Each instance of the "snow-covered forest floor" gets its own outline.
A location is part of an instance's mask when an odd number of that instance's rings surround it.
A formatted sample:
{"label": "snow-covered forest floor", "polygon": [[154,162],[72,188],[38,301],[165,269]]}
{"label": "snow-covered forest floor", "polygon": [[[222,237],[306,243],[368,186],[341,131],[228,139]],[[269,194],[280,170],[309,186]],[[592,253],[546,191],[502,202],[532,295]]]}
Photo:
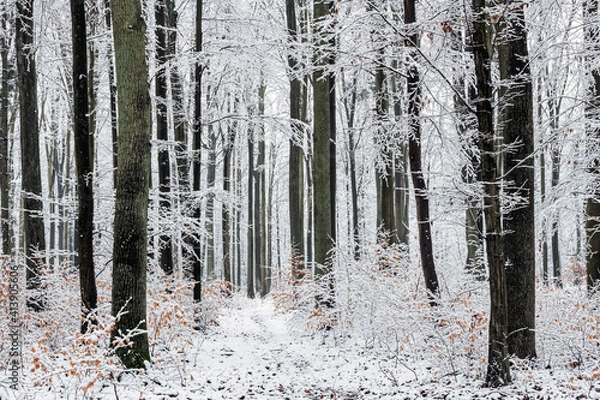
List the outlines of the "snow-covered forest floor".
{"label": "snow-covered forest floor", "polygon": [[192,303],[190,282],[177,274],[169,284],[159,272],[149,276],[148,327],[153,364],[145,371],[125,373],[108,347],[111,322],[109,305],[110,287],[103,279],[99,281],[100,304],[105,304],[98,312],[99,328],[84,335],[79,334],[77,276],[73,271],[54,271],[48,280],[49,310],[33,314],[21,308],[22,372],[19,391],[11,390],[7,367],[9,338],[5,319],[1,320],[0,361],[4,363],[0,376],[0,399],[11,399],[403,399],[600,399],[600,302],[597,296],[589,298],[584,287],[569,283],[562,289],[539,284],[537,295],[537,339],[538,359],[535,364],[513,359],[511,384],[499,389],[486,388],[484,382],[487,353],[487,282],[463,276],[455,278],[446,288],[438,305],[433,308],[421,293],[418,267],[380,253],[371,263],[340,262],[336,274],[336,308],[330,313],[315,309],[313,298],[319,288],[309,281],[297,286],[290,285],[289,275],[281,274],[274,282],[272,294],[263,299],[247,299],[243,291],[227,295],[227,287],[217,281],[205,288],[203,304],[199,307]]}

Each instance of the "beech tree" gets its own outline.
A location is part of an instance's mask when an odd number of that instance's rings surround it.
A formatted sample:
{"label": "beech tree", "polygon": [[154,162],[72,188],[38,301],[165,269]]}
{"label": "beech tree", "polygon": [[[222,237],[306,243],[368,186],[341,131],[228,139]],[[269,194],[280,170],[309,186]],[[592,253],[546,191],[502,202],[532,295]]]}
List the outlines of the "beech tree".
{"label": "beech tree", "polygon": [[75,139],[75,149],[77,180],[78,214],[78,254],[81,296],[83,316],[80,332],[85,333],[89,325],[88,314],[97,308],[97,295],[93,248],[93,220],[94,216],[93,175],[93,155],[90,144],[92,134],[89,129],[88,87],[87,44],[85,9],[85,0],[71,0],[72,37],[73,51],[73,127]]}
{"label": "beech tree", "polygon": [[491,307],[489,323],[488,344],[488,363],[486,381],[490,386],[498,386],[506,384],[511,380],[506,341],[508,330],[508,313],[506,279],[505,274],[504,243],[502,232],[500,193],[499,153],[495,147],[495,132],[492,103],[493,89],[491,69],[491,49],[487,47],[489,42],[487,37],[489,18],[485,9],[485,0],[472,0],[473,20],[473,47],[477,90],[476,109],[481,150],[481,172],[484,189],[484,206],[486,253],[489,276]]}
{"label": "beech tree", "polygon": [[16,40],[19,100],[21,151],[22,186],[23,196],[23,227],[25,254],[27,267],[26,276],[26,286],[30,291],[27,301],[28,308],[37,311],[45,309],[45,296],[42,291],[41,268],[45,262],[44,252],[46,247],[44,231],[41,175],[37,95],[37,75],[34,45],[34,25],[33,16],[34,0],[18,0],[17,4],[16,27]]}
{"label": "beech tree", "polygon": [[[333,247],[332,206],[331,180],[336,178],[331,175],[331,159],[330,140],[331,136],[330,91],[330,81],[327,74],[327,67],[329,63],[330,51],[328,32],[328,22],[330,5],[328,0],[316,0],[313,5],[315,52],[313,60],[314,64],[313,81],[313,143],[312,166],[314,222],[314,249],[315,275],[318,279],[329,273],[331,269],[330,252]],[[328,307],[333,307],[333,287],[330,291],[328,298],[319,300],[321,306]]]}
{"label": "beech tree", "polygon": [[[156,33],[156,50],[157,72],[155,80],[157,139],[159,143],[158,154],[158,173],[159,205],[160,212],[165,219],[171,210],[171,169],[170,152],[167,144],[169,139],[167,107],[168,95],[168,80],[169,76],[167,63],[170,57],[168,38],[171,28],[167,14],[167,0],[158,0],[155,7]],[[170,234],[159,234],[158,258],[159,264],[165,273],[169,275],[173,273],[173,242]]]}
{"label": "beech tree", "polygon": [[0,57],[1,67],[0,100],[0,232],[2,236],[2,244],[1,248],[4,255],[10,254],[11,245],[9,211],[9,138],[8,132],[9,122],[9,70],[10,72],[9,59],[10,41],[6,34],[7,30],[8,10],[7,5],[3,5],[0,11],[0,31],[3,32],[0,36]]}
{"label": "beech tree", "polygon": [[301,123],[301,88],[302,82],[299,73],[300,63],[295,52],[295,46],[299,45],[299,34],[297,24],[295,0],[286,0],[286,19],[290,45],[290,49],[287,56],[288,60],[290,87],[289,97],[290,105],[290,114],[291,136],[289,143],[289,205],[292,257],[301,269],[305,251],[304,242],[304,173],[303,164],[304,160],[303,147],[303,134],[304,130]]}
{"label": "beech tree", "polygon": [[[437,296],[439,288],[438,280],[434,262],[432,240],[429,202],[426,183],[422,170],[421,133],[421,123],[420,119],[421,107],[421,85],[418,67],[414,63],[409,65],[407,73],[408,113],[410,131],[409,136],[409,155],[411,176],[415,194],[421,261],[426,288],[431,296]],[[404,0],[404,22],[409,30],[405,43],[413,57],[416,55],[414,49],[419,46],[419,35],[415,28],[411,26],[416,22],[415,0]]]}
{"label": "beech tree", "polygon": [[145,38],[146,26],[142,13],[142,6],[139,0],[112,0],[113,29],[118,103],[119,147],[114,225],[112,308],[112,313],[116,320],[111,336],[111,341],[116,353],[127,368],[144,368],[146,362],[150,360],[147,329],[146,306],[147,233],[150,168],[151,110],[148,77],[148,68],[145,58]]}
{"label": "beech tree", "polygon": [[499,123],[504,143],[507,148],[504,154],[504,178],[514,199],[509,213],[503,218],[508,314],[508,352],[522,358],[534,358],[536,354],[535,347],[535,253],[536,247],[534,197],[534,161],[533,94],[530,70],[524,10],[521,2],[507,0],[500,3],[506,10],[499,22],[500,33],[497,42],[498,61],[500,76],[500,114]]}

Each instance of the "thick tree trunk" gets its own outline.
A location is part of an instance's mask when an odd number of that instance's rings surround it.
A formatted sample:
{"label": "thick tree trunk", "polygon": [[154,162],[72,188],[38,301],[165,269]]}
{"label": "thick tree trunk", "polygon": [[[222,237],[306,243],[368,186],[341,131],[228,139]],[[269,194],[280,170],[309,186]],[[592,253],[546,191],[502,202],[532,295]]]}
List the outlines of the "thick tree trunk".
{"label": "thick tree trunk", "polygon": [[[162,221],[170,221],[169,215],[171,211],[171,179],[169,147],[165,144],[169,141],[167,117],[168,85],[167,61],[169,56],[167,39],[168,31],[167,6],[164,0],[157,0],[155,12],[156,30],[156,51],[157,73],[155,79],[156,113],[156,120],[158,148],[159,212]],[[165,274],[169,275],[173,273],[173,246],[170,234],[160,234],[158,246],[159,258],[159,264]],[[167,227],[158,229],[165,232]]]}
{"label": "thick tree trunk", "polygon": [[499,122],[504,144],[511,150],[504,153],[505,180],[516,190],[507,189],[519,198],[516,205],[503,220],[505,233],[504,243],[508,305],[508,336],[507,341],[509,353],[521,358],[532,358],[536,356],[535,341],[535,248],[534,171],[533,95],[531,82],[524,11],[515,1],[505,0],[508,11],[501,22],[501,35],[497,45],[500,76],[502,81],[500,102],[501,108]]}
{"label": "thick tree trunk", "polygon": [[89,131],[88,116],[87,53],[87,44],[85,4],[85,0],[71,0],[73,56],[73,111],[77,181],[78,207],[78,250],[80,285],[83,319],[81,325],[81,332],[86,333],[90,323],[96,322],[88,320],[88,314],[97,308],[97,293],[93,252],[93,221],[94,217],[93,174],[93,155],[90,144],[91,132]]}
{"label": "thick tree trunk", "polygon": [[475,66],[477,93],[477,100],[476,104],[481,152],[481,172],[484,185],[484,204],[486,252],[489,274],[491,306],[489,324],[488,349],[488,365],[486,379],[487,384],[494,387],[508,384],[511,380],[506,342],[508,330],[508,313],[501,215],[501,206],[499,196],[498,154],[495,147],[494,127],[492,101],[493,92],[491,78],[491,58],[487,45],[487,16],[485,12],[485,0],[473,0],[472,4],[473,12],[473,47]]}
{"label": "thick tree trunk", "polygon": [[16,40],[19,98],[21,149],[23,203],[23,227],[25,254],[27,261],[26,284],[27,289],[31,291],[28,296],[27,304],[30,309],[41,312],[45,307],[45,295],[42,288],[41,273],[41,268],[45,263],[45,243],[43,214],[39,136],[37,96],[37,77],[35,57],[33,9],[35,0],[18,0],[17,5],[16,28]]}
{"label": "thick tree trunk", "polygon": [[[313,155],[312,159],[314,224],[314,276],[319,279],[331,271],[330,252],[333,248],[333,241],[331,185],[331,167],[331,150],[330,146],[331,132],[330,99],[330,82],[326,72],[328,66],[330,54],[329,44],[327,38],[327,20],[329,13],[329,1],[321,0],[313,2],[315,48],[313,80]],[[333,288],[329,287],[330,292],[326,298],[317,299],[319,305],[328,308],[333,306]]]}
{"label": "thick tree trunk", "polygon": [[[114,225],[112,313],[116,319],[114,329],[111,334],[111,341],[116,353],[127,368],[144,368],[150,359],[148,342],[146,308],[147,232],[149,184],[151,163],[151,109],[148,80],[149,76],[145,56],[145,39],[146,25],[143,18],[140,0],[112,0],[112,4],[116,76],[118,84],[119,164],[117,179]],[[128,344],[120,342],[128,337]]]}
{"label": "thick tree trunk", "polygon": [[[414,189],[418,224],[421,261],[427,292],[432,296],[438,296],[439,285],[434,263],[432,243],[431,225],[429,213],[429,202],[426,184],[422,171],[421,150],[421,124],[420,120],[421,102],[421,86],[419,72],[415,64],[409,66],[407,73],[408,113],[410,131],[409,140],[409,154],[411,175]],[[408,25],[416,23],[415,0],[404,0],[404,22]],[[417,33],[411,33],[406,41],[408,49],[418,46],[419,40]]]}

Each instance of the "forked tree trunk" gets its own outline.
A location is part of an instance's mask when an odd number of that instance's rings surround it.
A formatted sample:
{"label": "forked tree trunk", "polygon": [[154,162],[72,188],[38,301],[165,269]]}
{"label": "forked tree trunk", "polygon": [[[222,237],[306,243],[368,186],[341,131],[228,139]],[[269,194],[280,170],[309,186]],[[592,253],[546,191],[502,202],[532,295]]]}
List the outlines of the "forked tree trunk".
{"label": "forked tree trunk", "polygon": [[488,51],[486,22],[488,17],[485,11],[485,0],[472,0],[473,16],[473,46],[477,92],[477,100],[476,105],[481,151],[481,172],[484,185],[484,206],[486,253],[489,275],[491,306],[488,339],[488,363],[486,381],[489,386],[495,387],[508,384],[511,380],[506,341],[508,330],[508,315],[507,296],[501,215],[501,206],[499,196],[499,189],[500,179],[498,171],[498,154],[495,147],[494,126],[492,102],[491,57]]}

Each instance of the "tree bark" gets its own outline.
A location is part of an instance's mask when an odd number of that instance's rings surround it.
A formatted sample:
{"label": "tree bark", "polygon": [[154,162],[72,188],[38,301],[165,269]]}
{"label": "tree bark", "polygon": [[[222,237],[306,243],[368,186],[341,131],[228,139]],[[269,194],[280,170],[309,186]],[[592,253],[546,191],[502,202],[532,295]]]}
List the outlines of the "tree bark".
{"label": "tree bark", "polygon": [[303,166],[304,156],[303,152],[304,130],[301,121],[301,105],[302,85],[300,77],[298,76],[300,64],[296,54],[294,46],[299,44],[299,37],[296,18],[295,6],[296,0],[286,0],[286,15],[288,32],[291,48],[288,54],[288,60],[290,87],[289,99],[290,103],[290,117],[291,133],[289,155],[289,208],[292,255],[292,261],[297,270],[303,270],[305,248],[304,243],[304,170]]}
{"label": "tree bark", "polygon": [[[407,75],[408,113],[410,131],[409,140],[409,154],[411,175],[414,189],[418,224],[421,261],[427,292],[433,297],[438,295],[439,285],[434,263],[431,230],[431,225],[429,213],[429,202],[426,184],[422,171],[421,150],[421,125],[420,121],[421,101],[421,86],[418,68],[413,64],[408,67]],[[410,25],[416,23],[415,0],[404,0],[404,24]],[[406,44],[410,51],[414,52],[411,48],[417,47],[419,42],[418,34],[414,32],[407,37]]]}
{"label": "tree bark", "polygon": [[472,0],[473,14],[473,46],[477,92],[476,112],[477,116],[481,151],[481,172],[484,185],[484,207],[486,252],[489,274],[491,306],[489,324],[488,349],[488,365],[486,377],[486,381],[489,386],[495,387],[508,384],[511,380],[506,341],[508,330],[508,313],[504,255],[501,216],[501,206],[499,196],[498,154],[495,147],[494,126],[492,102],[493,91],[491,77],[491,57],[487,45],[487,27],[488,17],[485,12],[485,0]]}
{"label": "tree bark", "polygon": [[247,296],[252,299],[255,298],[255,283],[254,285],[256,264],[254,239],[255,235],[254,214],[254,149],[253,130],[251,127],[248,132],[248,203],[247,244]]}
{"label": "tree bark", "polygon": [[73,59],[73,113],[77,178],[78,210],[78,229],[79,243],[78,250],[81,302],[83,318],[81,325],[81,333],[85,333],[88,329],[90,323],[95,323],[95,320],[88,320],[88,314],[97,308],[97,290],[95,280],[95,273],[93,249],[93,221],[94,217],[93,174],[93,155],[90,144],[92,134],[89,129],[88,119],[87,48],[87,42],[85,4],[85,0],[71,0]]}
{"label": "tree bark", "polygon": [[[115,79],[115,67],[112,47],[109,43],[107,50],[109,62],[108,69],[108,75],[110,99],[110,110],[111,128],[113,160],[113,184],[116,189],[117,185],[118,153],[118,132],[117,109],[117,89]],[[104,0],[105,10],[105,21],[108,31],[112,31],[112,20],[110,0]]]}
{"label": "tree bark", "polygon": [[[0,231],[2,238],[2,254],[7,255],[11,253],[11,241],[9,211],[9,181],[10,177],[9,170],[9,146],[8,123],[9,115],[8,104],[9,88],[8,83],[9,75],[8,54],[10,49],[6,34],[0,34],[0,61],[2,65],[1,73],[0,94]],[[0,17],[0,31],[6,32],[7,24],[7,8],[3,7]]]}
{"label": "tree bark", "polygon": [[394,167],[395,155],[392,149],[392,138],[389,137],[389,106],[383,49],[379,52],[375,74],[376,109],[378,128],[378,132],[377,136],[380,142],[380,146],[384,148],[385,153],[383,156],[385,165],[382,171],[378,171],[378,177],[380,190],[381,218],[379,225],[380,233],[388,240],[388,244],[392,245],[398,242],[397,237],[395,213],[395,203],[394,196],[395,188]]}
{"label": "tree bark", "polygon": [[[202,25],[203,11],[203,0],[196,0],[195,42],[196,50],[199,58],[196,62],[194,68],[194,116],[192,126],[192,190],[197,195],[200,189],[201,174],[202,122],[202,79],[203,65],[200,56],[203,49],[203,29]],[[194,301],[200,302],[202,295],[202,251],[200,238],[196,237],[193,241],[192,248],[192,273],[194,281],[193,296]],[[195,205],[193,212],[193,217],[196,221],[200,222],[201,212],[199,205]]]}
{"label": "tree bark", "polygon": [[536,245],[535,232],[534,192],[534,160],[533,97],[527,42],[527,37],[523,7],[511,0],[504,0],[507,10],[500,24],[501,32],[497,46],[501,85],[499,128],[502,133],[504,144],[509,150],[504,153],[505,179],[516,190],[507,189],[518,197],[517,204],[503,220],[505,233],[504,243],[508,307],[508,334],[507,341],[509,353],[521,358],[532,358],[536,357],[535,344],[535,252]]}
{"label": "tree bark", "polygon": [[37,97],[37,76],[35,58],[33,9],[35,0],[18,0],[17,5],[16,28],[16,42],[18,77],[21,148],[22,179],[23,201],[23,226],[25,255],[27,259],[26,287],[30,292],[27,299],[27,304],[30,309],[40,311],[44,309],[46,301],[41,278],[41,267],[46,263],[44,254],[46,247],[44,230],[41,176]]}
{"label": "tree bark", "polygon": [[[155,79],[156,113],[156,119],[158,148],[159,212],[163,221],[169,221],[169,215],[171,211],[171,178],[169,149],[167,145],[168,139],[167,100],[168,86],[167,82],[168,56],[168,46],[167,39],[169,27],[167,23],[167,5],[165,0],[157,0],[155,10],[156,32],[156,51],[157,73]],[[166,275],[171,275],[173,271],[173,249],[171,235],[160,233],[158,247],[159,257],[159,264]],[[167,227],[162,227],[161,231],[166,231]]]}
{"label": "tree bark", "polygon": [[[314,223],[314,276],[319,279],[331,272],[330,252],[333,248],[333,243],[331,184],[331,151],[330,146],[331,132],[330,99],[330,82],[326,72],[328,66],[330,54],[329,44],[327,38],[327,18],[329,14],[329,0],[317,0],[313,6],[315,47],[313,81],[313,152],[312,163]],[[327,308],[333,307],[333,288],[329,287],[330,292],[325,298],[317,299],[319,306]]]}
{"label": "tree bark", "polygon": [[114,224],[112,313],[116,320],[111,336],[111,343],[119,357],[127,368],[144,368],[150,359],[146,319],[146,293],[148,201],[151,160],[151,112],[148,68],[145,58],[145,39],[146,25],[142,15],[142,6],[139,0],[112,0],[116,76],[118,84],[118,96],[119,152]]}

